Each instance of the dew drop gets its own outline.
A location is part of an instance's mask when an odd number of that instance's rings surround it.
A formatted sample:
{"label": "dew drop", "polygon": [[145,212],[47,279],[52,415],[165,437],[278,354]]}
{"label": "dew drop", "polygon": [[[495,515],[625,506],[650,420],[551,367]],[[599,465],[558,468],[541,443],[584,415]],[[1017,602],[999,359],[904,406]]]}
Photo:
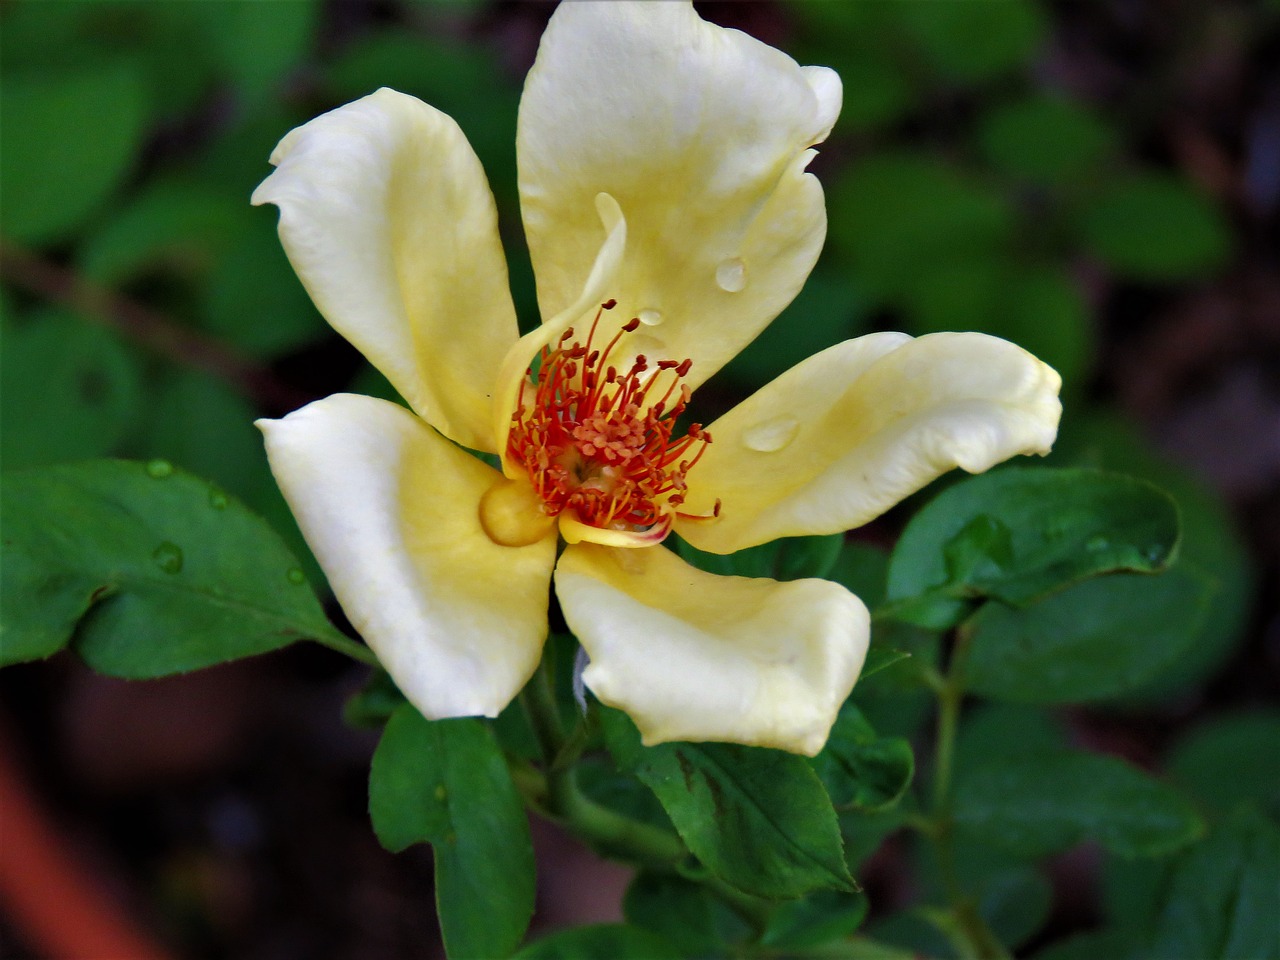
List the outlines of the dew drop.
{"label": "dew drop", "polygon": [[158,546],[153,552],[152,557],[159,568],[167,574],[177,574],[183,569],[184,557],[182,549],[174,543],[165,541]]}
{"label": "dew drop", "polygon": [[211,507],[217,510],[222,510],[226,508],[228,504],[228,498],[226,494],[219,490],[211,488],[208,499]]}
{"label": "dew drop", "polygon": [[639,311],[637,316],[641,323],[647,326],[655,326],[663,322],[664,317],[661,311],[651,308],[647,308]]}
{"label": "dew drop", "polygon": [[747,283],[746,266],[743,260],[739,258],[731,258],[719,264],[716,270],[716,282],[719,287],[726,292],[735,293],[744,289]]}
{"label": "dew drop", "polygon": [[800,421],[794,417],[784,416],[748,427],[742,434],[742,441],[748,449],[767,453],[779,451],[793,441],[799,431]]}
{"label": "dew drop", "polygon": [[173,472],[173,465],[168,461],[161,459],[153,459],[146,464],[146,472],[151,478],[158,479],[163,479],[169,477]]}
{"label": "dew drop", "polygon": [[286,574],[287,580],[291,583],[300,585],[304,583],[306,579],[303,572],[300,568],[294,567],[288,570]]}

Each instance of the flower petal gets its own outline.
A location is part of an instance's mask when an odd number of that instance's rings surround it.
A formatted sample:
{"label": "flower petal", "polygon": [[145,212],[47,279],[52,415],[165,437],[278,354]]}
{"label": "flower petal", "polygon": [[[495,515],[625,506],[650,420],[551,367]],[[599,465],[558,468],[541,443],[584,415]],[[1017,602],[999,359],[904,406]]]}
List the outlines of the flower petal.
{"label": "flower petal", "polygon": [[816,259],[827,229],[821,187],[804,169],[833,123],[840,104],[840,79],[827,68],[802,68],[784,54],[744,34],[702,22],[689,3],[611,1],[561,3],[546,30],[521,103],[517,142],[523,215],[544,319],[555,317],[579,296],[599,246],[599,229],[592,202],[600,191],[614,196],[628,222],[627,252],[612,296],[620,305],[611,319],[620,324],[635,316],[647,321],[645,352],[652,359],[694,359],[689,386],[702,382],[746,344],[796,295]]}
{"label": "flower petal", "polygon": [[709,513],[717,497],[723,506],[716,520],[677,523],[677,532],[697,548],[725,554],[781,537],[836,533],[864,524],[955,466],[976,474],[1016,454],[1047,453],[1055,438],[1061,410],[1058,393],[1062,381],[1055,371],[1012,343],[977,333],[942,333],[916,338],[885,332],[838,344],[802,362],[707,427],[714,439],[691,474],[685,513]]}
{"label": "flower petal", "polygon": [[253,204],[275,203],[280,209],[279,235],[295,269],[324,318],[380,369],[417,412],[451,439],[474,449],[494,451],[489,393],[501,360],[518,335],[492,197],[480,163],[454,120],[414,98],[385,89],[314,119],[286,135],[270,158],[277,168],[253,193]]}
{"label": "flower petal", "polygon": [[524,547],[499,547],[484,534],[479,520],[479,499],[500,474],[435,433],[401,406],[364,396],[337,395],[313,403],[282,419],[259,421],[274,475],[347,616],[410,701],[428,718],[497,714],[521,688],[536,667],[546,634],[549,584],[556,542],[553,536]]}
{"label": "flower petal", "polygon": [[556,588],[567,622],[591,657],[582,679],[601,701],[629,713],[648,744],[677,740],[735,742],[783,749],[812,756],[822,748],[837,713],[861,670],[869,638],[869,616],[863,603],[841,586],[824,580],[777,581],[713,575],[691,567],[666,548],[620,549],[585,543],[567,547],[556,568]]}

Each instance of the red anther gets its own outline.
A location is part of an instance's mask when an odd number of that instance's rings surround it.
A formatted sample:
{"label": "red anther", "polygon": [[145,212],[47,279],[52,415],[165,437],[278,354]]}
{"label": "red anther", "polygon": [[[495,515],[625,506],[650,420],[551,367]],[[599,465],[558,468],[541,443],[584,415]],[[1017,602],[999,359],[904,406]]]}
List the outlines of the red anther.
{"label": "red anther", "polygon": [[605,310],[612,310],[617,304],[617,300],[611,298],[600,305]]}
{"label": "red anther", "polygon": [[676,372],[678,376],[682,378],[688,375],[692,365],[692,360],[687,358],[676,366]]}
{"label": "red anther", "polygon": [[634,317],[621,327],[623,331],[628,333],[633,332],[639,327],[640,321],[638,317]]}

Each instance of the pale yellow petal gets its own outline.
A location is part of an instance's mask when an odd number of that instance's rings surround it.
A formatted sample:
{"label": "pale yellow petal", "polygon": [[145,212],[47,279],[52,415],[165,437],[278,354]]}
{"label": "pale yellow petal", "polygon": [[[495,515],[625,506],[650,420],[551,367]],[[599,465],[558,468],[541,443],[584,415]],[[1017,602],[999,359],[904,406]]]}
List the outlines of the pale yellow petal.
{"label": "pale yellow petal", "polygon": [[547,28],[521,104],[517,140],[522,208],[544,319],[558,316],[579,296],[600,245],[593,200],[601,191],[615,198],[628,222],[627,250],[614,287],[606,292],[620,307],[609,319],[617,325],[637,315],[647,324],[631,348],[654,359],[694,360],[689,385],[702,382],[754,337],[797,293],[816,259],[827,229],[819,181],[805,171],[815,145],[827,135],[840,107],[839,77],[822,68],[802,68],[786,55],[746,35],[702,22],[689,3],[612,1],[561,3]]}
{"label": "pale yellow petal", "polygon": [[862,668],[869,638],[869,617],[864,604],[842,587],[825,580],[780,581],[716,576],[693,568],[663,547],[634,551],[583,543],[567,548],[556,567],[555,586],[567,621],[591,659],[583,680],[601,701],[629,713],[648,744],[679,740],[737,742],[814,755],[822,748],[837,713]]}
{"label": "pale yellow petal", "polygon": [[677,532],[699,549],[725,554],[780,537],[836,533],[864,524],[955,466],[976,474],[1017,454],[1047,454],[1055,438],[1061,410],[1058,373],[1022,349],[998,338],[974,333],[941,333],[913,339],[901,334],[877,334],[833,346],[796,366],[709,426],[713,441],[690,476],[685,513],[709,512],[718,497],[722,506],[717,520],[677,523]]}
{"label": "pale yellow petal", "polygon": [[287,134],[271,157],[277,168],[255,191],[252,202],[280,207],[280,237],[295,269],[324,318],[382,371],[417,412],[447,436],[468,447],[494,452],[490,392],[501,361],[518,333],[492,196],[478,160],[454,120],[414,98],[386,89],[323,115]]}
{"label": "pale yellow petal", "polygon": [[500,474],[452,444],[399,405],[363,396],[336,395],[309,405],[280,420],[260,421],[272,470],[345,613],[406,696],[428,718],[497,714],[515,696],[535,669],[547,631],[549,582],[556,549],[553,535],[523,547],[500,547],[485,535],[479,520],[479,500]]}
{"label": "pale yellow petal", "polygon": [[606,297],[605,292],[613,283],[626,249],[627,224],[615,200],[607,194],[598,194],[594,202],[598,217],[596,228],[597,250],[590,270],[576,299],[557,315],[517,341],[506,354],[496,378],[493,403],[494,433],[506,475],[512,478],[522,475],[525,469],[508,458],[507,440],[522,384],[526,382],[534,357],[546,346],[553,346],[559,342],[562,334],[571,328],[585,341],[590,323],[601,310]]}

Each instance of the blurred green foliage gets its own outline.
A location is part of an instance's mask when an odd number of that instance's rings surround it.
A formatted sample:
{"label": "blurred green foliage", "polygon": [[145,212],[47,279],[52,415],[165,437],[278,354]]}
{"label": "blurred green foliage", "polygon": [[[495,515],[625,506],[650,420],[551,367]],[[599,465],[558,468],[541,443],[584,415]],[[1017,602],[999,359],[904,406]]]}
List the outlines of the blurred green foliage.
{"label": "blurred green foliage", "polygon": [[[1032,0],[976,3],[797,3],[781,7],[798,61],[833,65],[845,81],[843,117],[815,165],[830,200],[828,250],[799,298],[708,388],[728,403],[821,348],[872,329],[979,330],[1018,342],[1063,373],[1068,413],[1053,462],[1127,472],[1167,489],[1179,508],[1183,539],[1170,573],[1154,579],[1130,573],[1071,586],[1023,609],[990,604],[975,622],[971,683],[996,702],[964,714],[955,765],[980,772],[958,781],[958,859],[984,919],[1008,945],[1029,941],[1049,917],[1052,889],[1034,858],[1092,836],[1117,855],[1152,854],[1188,841],[1207,822],[1205,838],[1172,859],[1131,862],[1109,855],[1103,872],[1107,926],[1039,956],[1274,956],[1274,888],[1279,802],[1273,753],[1280,716],[1268,711],[1216,718],[1177,740],[1167,761],[1168,780],[1194,798],[1194,811],[1165,783],[1109,758],[1070,751],[1052,703],[1091,699],[1099,710],[1134,710],[1200,689],[1236,647],[1248,616],[1253,572],[1225,506],[1209,488],[1158,456],[1135,428],[1090,399],[1097,367],[1099,288],[1174,291],[1218,276],[1234,255],[1233,228],[1220,204],[1179,173],[1148,160],[1133,125],[1111,105],[1077,96],[1036,68],[1054,29],[1053,6]],[[0,6],[0,238],[64,270],[82,286],[69,298],[6,255],[0,299],[0,459],[8,470],[108,456],[162,458],[212,482],[270,520],[317,585],[323,583],[268,472],[253,418],[286,413],[271,399],[178,355],[169,337],[119,315],[112,303],[138,304],[172,330],[197,332],[304,397],[348,389],[391,395],[390,388],[339,344],[299,286],[275,237],[275,212],[247,206],[274,145],[288,130],[324,110],[389,85],[450,112],[466,132],[492,179],[522,323],[537,322],[533,283],[519,230],[514,127],[524,61],[533,53],[484,26],[496,9],[486,2],[383,4],[375,18],[309,0],[183,3],[22,0]],[[836,744],[803,782],[849,793],[838,823],[852,870],[913,813],[911,796],[889,812],[914,768],[911,747],[934,703],[920,676],[938,662],[939,637],[913,623],[878,621],[872,661],[887,665],[858,686],[859,711],[843,716]],[[526,956],[658,956],[674,943],[695,954],[734,935],[718,901],[690,899],[682,878],[641,874],[626,897],[627,926],[586,928],[527,949]],[[880,607],[891,561],[872,545],[784,544],[743,558],[741,572],[828,574]],[[822,891],[771,915],[762,941],[783,950],[807,947],[805,932],[856,930],[868,908],[860,895]],[[884,942],[952,956],[947,939],[913,914],[874,923]],[[617,798],[624,791],[611,771],[583,772],[584,789]],[[824,847],[836,860],[818,872],[844,877],[832,822],[822,821]],[[512,942],[520,933],[464,925],[456,936]],[[395,842],[446,835],[447,824],[408,825]],[[939,890],[938,869],[923,852],[915,856],[926,892]],[[311,623],[320,613],[302,594],[282,616]],[[878,790],[857,795],[846,773],[860,764]],[[656,783],[674,757],[634,759]],[[966,545],[998,565],[998,535]],[[20,511],[55,495],[15,486]],[[182,668],[210,661],[195,648],[175,651]],[[689,916],[678,931],[665,922],[675,904]],[[464,789],[483,789],[462,769],[448,771]],[[742,851],[707,848],[705,858],[730,861]],[[261,562],[285,569],[284,546]],[[878,944],[866,956],[899,956]],[[809,890],[805,874],[787,892]]]}

